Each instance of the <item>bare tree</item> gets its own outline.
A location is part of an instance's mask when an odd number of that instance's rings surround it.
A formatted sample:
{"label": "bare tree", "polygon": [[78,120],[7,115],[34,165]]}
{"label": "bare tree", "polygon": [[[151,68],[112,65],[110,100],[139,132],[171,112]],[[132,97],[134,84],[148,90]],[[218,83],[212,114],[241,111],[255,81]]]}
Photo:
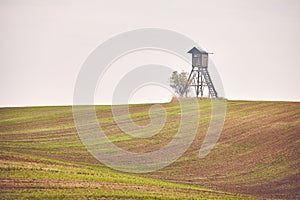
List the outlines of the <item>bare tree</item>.
{"label": "bare tree", "polygon": [[188,73],[183,71],[180,73],[179,73],[176,71],[174,71],[171,76],[170,79],[170,87],[174,89],[176,94],[177,94],[181,97],[185,96],[186,98],[188,94],[190,92],[190,88],[188,86],[187,88],[188,80]]}

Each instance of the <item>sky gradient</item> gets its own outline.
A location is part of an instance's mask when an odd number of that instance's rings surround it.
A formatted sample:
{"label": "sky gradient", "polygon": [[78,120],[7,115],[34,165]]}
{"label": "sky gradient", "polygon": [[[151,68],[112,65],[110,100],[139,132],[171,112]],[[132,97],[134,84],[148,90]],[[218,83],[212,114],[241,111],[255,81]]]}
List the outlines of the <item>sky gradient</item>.
{"label": "sky gradient", "polygon": [[[71,1],[7,0],[0,0],[0,89],[1,93],[0,106],[63,105],[72,105],[74,86],[81,66],[90,53],[100,44],[113,36],[126,31],[149,27],[173,30],[189,37],[197,42],[206,50],[215,53],[211,57],[222,79],[226,98],[244,100],[267,100],[300,101],[300,55],[300,0],[214,0],[210,1],[192,0],[172,1],[162,0],[142,1],[138,0],[116,1],[85,1],[75,0]],[[142,65],[145,58],[152,58],[157,63],[173,66],[175,70],[190,70],[190,66],[186,65],[172,56],[148,52],[144,55],[137,55],[124,63],[136,62]],[[168,98],[165,90],[156,90],[156,98],[152,98],[153,88],[146,89],[136,94],[136,102],[164,100]],[[107,78],[110,82],[103,91],[112,91],[111,87],[119,81],[112,71]],[[128,69],[125,64],[115,63],[115,69],[121,68],[125,74]],[[109,103],[109,94],[106,98],[95,102],[100,103]]]}

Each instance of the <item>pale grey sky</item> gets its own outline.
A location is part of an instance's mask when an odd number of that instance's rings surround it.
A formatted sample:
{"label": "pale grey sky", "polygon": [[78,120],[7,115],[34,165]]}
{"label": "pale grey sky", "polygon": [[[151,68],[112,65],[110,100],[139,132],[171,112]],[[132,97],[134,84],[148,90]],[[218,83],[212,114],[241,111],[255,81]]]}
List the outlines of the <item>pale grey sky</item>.
{"label": "pale grey sky", "polygon": [[[64,0],[0,0],[0,90],[1,94],[0,106],[45,105],[71,105],[72,101],[75,81],[82,64],[88,56],[98,45],[117,34],[139,28],[152,27],[172,30],[184,34],[197,42],[206,50],[214,53],[211,57],[215,64],[222,79],[226,97],[230,99],[271,100],[279,100],[300,101],[300,95],[299,89],[300,83],[300,22],[300,0],[292,0],[183,0],[179,1],[157,0],[146,1],[142,0],[110,1]],[[176,70],[183,64],[169,56],[157,55],[156,59],[163,63],[172,64]],[[144,90],[141,95],[151,101],[151,90]],[[161,99],[166,98],[165,91],[161,90]],[[189,70],[189,65],[183,68]],[[112,90],[107,86],[106,91]],[[109,101],[108,97],[103,102]]]}

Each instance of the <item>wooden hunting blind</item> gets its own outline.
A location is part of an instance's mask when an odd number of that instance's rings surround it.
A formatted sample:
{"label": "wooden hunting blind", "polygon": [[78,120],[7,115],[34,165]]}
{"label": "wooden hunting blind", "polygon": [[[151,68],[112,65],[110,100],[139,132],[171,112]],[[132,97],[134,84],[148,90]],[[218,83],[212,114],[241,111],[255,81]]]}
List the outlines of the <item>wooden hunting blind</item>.
{"label": "wooden hunting blind", "polygon": [[201,97],[203,97],[204,93],[204,88],[207,87],[208,89],[208,93],[209,97],[213,98],[217,98],[218,96],[214,86],[211,79],[210,75],[208,71],[208,55],[209,53],[205,51],[199,49],[195,47],[192,48],[192,49],[187,52],[188,53],[192,54],[192,69],[188,79],[188,84],[187,86],[195,87],[196,96],[198,97],[200,93]]}

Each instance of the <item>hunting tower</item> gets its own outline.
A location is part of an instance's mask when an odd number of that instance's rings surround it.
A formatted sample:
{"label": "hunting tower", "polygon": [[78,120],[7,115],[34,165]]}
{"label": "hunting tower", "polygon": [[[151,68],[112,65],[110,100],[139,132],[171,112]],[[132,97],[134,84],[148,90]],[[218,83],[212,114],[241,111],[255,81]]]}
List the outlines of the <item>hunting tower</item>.
{"label": "hunting tower", "polygon": [[207,87],[208,89],[209,97],[212,98],[217,98],[218,96],[208,71],[208,55],[209,53],[202,50],[200,50],[195,47],[193,47],[190,51],[186,52],[192,54],[192,69],[188,79],[188,84],[187,86],[195,87],[196,96],[198,97],[200,93],[201,97],[203,97],[204,92],[204,88]]}

